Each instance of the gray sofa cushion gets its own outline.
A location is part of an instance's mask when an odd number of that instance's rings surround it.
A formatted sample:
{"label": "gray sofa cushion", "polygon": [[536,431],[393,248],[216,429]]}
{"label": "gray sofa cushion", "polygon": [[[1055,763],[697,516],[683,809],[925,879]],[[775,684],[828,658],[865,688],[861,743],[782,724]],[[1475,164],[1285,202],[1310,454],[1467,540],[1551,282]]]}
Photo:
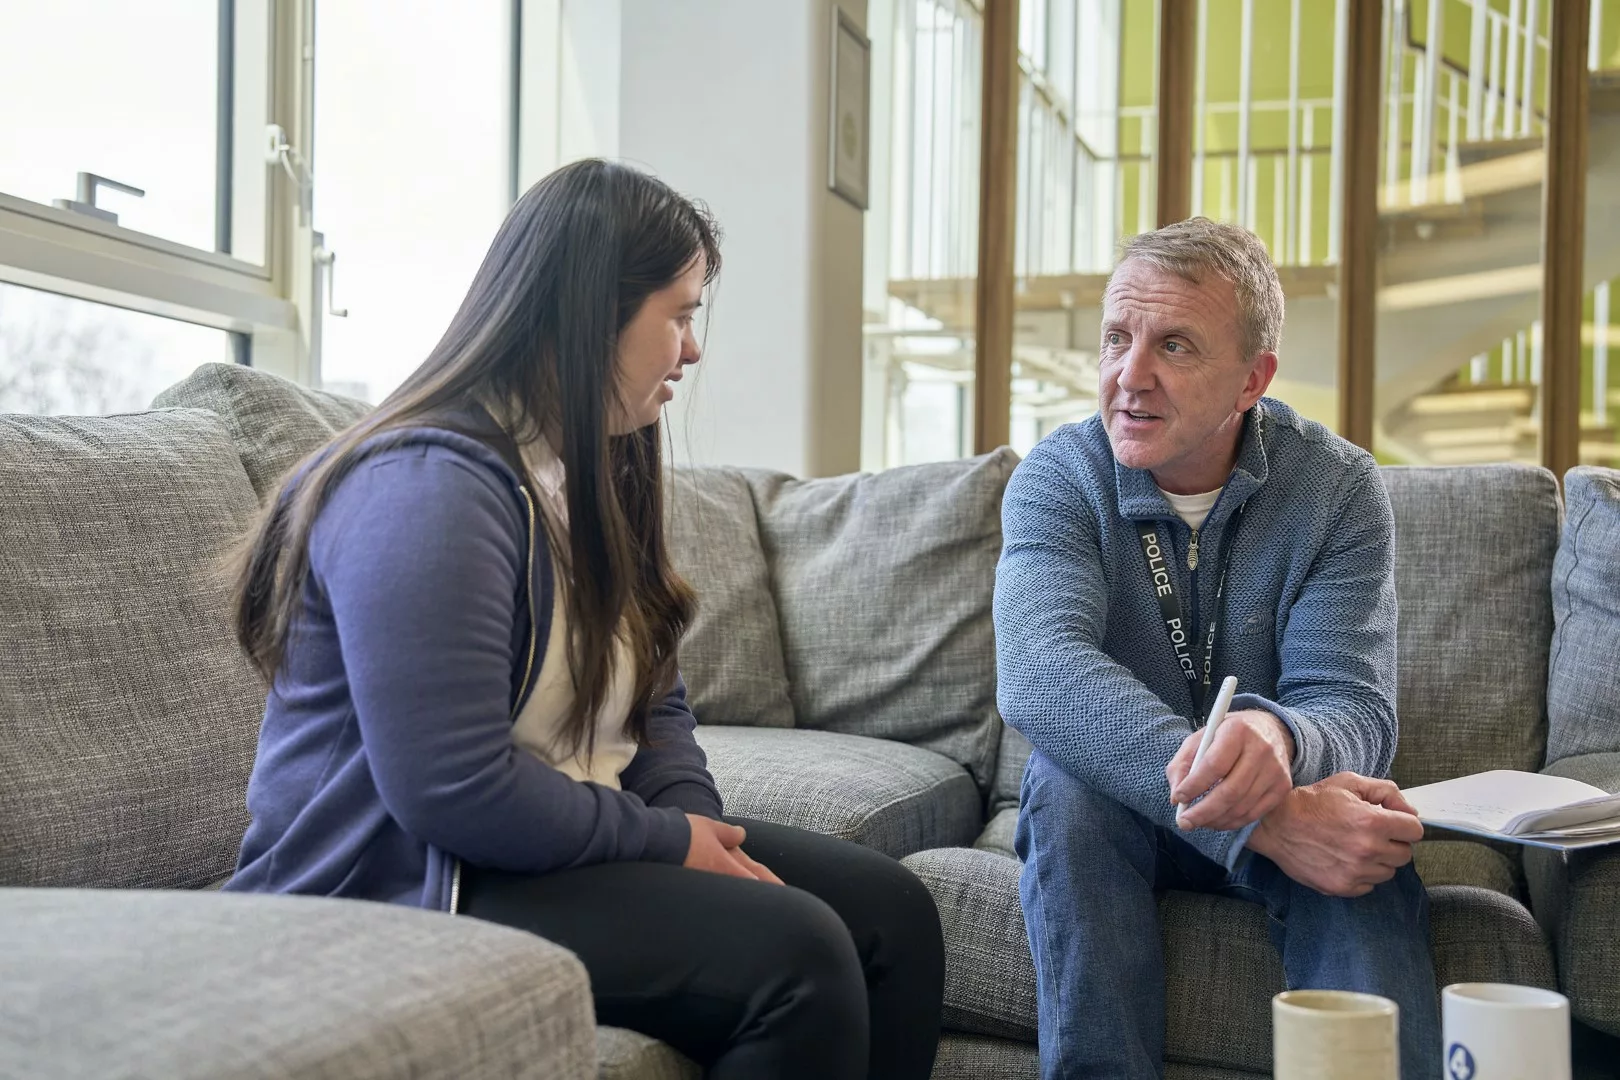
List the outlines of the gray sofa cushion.
{"label": "gray sofa cushion", "polygon": [[1026,737],[1013,728],[1003,725],[996,761],[996,769],[990,801],[992,814],[1008,807],[1017,807],[1020,801],[1022,776],[1033,747]]}
{"label": "gray sofa cushion", "polygon": [[967,773],[951,759],[921,748],[864,737],[812,731],[700,726],[696,732],[729,813],[794,826],[856,842],[897,858],[927,848],[969,843],[978,830],[982,811],[980,793]]}
{"label": "gray sofa cushion", "polygon": [[701,1080],[702,1070],[693,1062],[666,1044],[643,1034],[625,1029],[604,1026],[597,1028],[598,1080]]}
{"label": "gray sofa cushion", "polygon": [[278,489],[281,479],[295,464],[365,415],[371,406],[356,400],[309,388],[249,367],[221,362],[201,365],[190,377],[160,393],[153,402],[155,408],[185,407],[206,409],[221,416],[236,445],[243,465],[261,503]]}
{"label": "gray sofa cushion", "polygon": [[1565,478],[1567,521],[1554,564],[1551,595],[1556,628],[1552,637],[1547,688],[1548,762],[1583,753],[1620,751],[1620,471],[1593,467],[1572,468]]}
{"label": "gray sofa cushion", "polygon": [[1001,541],[1000,496],[1018,458],[1006,448],[978,458],[803,482],[778,473],[748,471],[781,620],[783,647],[798,726],[891,739],[933,749],[966,766],[984,793],[990,791],[1001,725],[996,710],[991,600]]}
{"label": "gray sofa cushion", "polygon": [[942,1036],[930,1080],[1039,1080],[1039,1060],[1036,1046],[1029,1042],[947,1032]]}
{"label": "gray sofa cushion", "polygon": [[[1570,998],[1573,1017],[1620,1038],[1620,944],[1620,848],[1609,846],[1568,853],[1533,848],[1526,852],[1525,866],[1534,907],[1555,941],[1563,992]],[[1591,753],[1568,757],[1548,767],[1547,773],[1575,779],[1612,791],[1620,791],[1620,753]]]}
{"label": "gray sofa cushion", "polygon": [[1014,842],[1019,809],[1014,806],[1001,809],[990,819],[973,845],[977,849],[990,851],[1012,858],[1016,858]]}
{"label": "gray sofa cushion", "polygon": [[1520,884],[1518,865],[1501,852],[1480,842],[1456,839],[1425,839],[1414,846],[1413,863],[1421,879],[1428,888],[1449,885],[1466,885],[1489,889],[1522,901],[1525,893]]}
{"label": "gray sofa cushion", "polygon": [[944,1028],[954,1031],[1032,1041],[1036,1032],[1036,1000],[1035,975],[1018,894],[1019,863],[1014,859],[988,851],[959,848],[924,851],[901,860],[928,888],[940,913],[946,948]]}
{"label": "gray sofa cushion", "polygon": [[0,416],[0,613],[0,884],[201,887],[231,872],[247,820],[244,797],[264,701],[263,687],[241,656],[227,621],[227,587],[218,565],[227,547],[247,528],[256,509],[255,495],[219,416],[183,409],[90,419]]}
{"label": "gray sofa cushion", "polygon": [[1436,468],[1388,467],[1381,470],[1393,504],[1396,529],[1396,575],[1399,610],[1398,712],[1401,736],[1392,777],[1406,787],[1492,769],[1536,770],[1542,765],[1546,740],[1547,647],[1553,627],[1548,583],[1558,542],[1560,509],[1556,481],[1547,470],[1510,464]]}
{"label": "gray sofa cushion", "polygon": [[[1039,1060],[1036,1046],[1030,1042],[948,1033],[941,1040],[931,1080],[1039,1080]],[[1266,1080],[1265,1074],[1170,1062],[1165,1067],[1165,1080]]]}
{"label": "gray sofa cushion", "polygon": [[668,499],[668,538],[672,562],[698,593],[698,612],[682,643],[680,661],[692,708],[700,723],[788,728],[794,725],[775,600],[772,594],[751,493],[739,470],[715,467],[675,469]]}
{"label": "gray sofa cushion", "polygon": [[591,1079],[595,1072],[595,1039],[587,974],[573,954],[538,937],[491,924],[383,904],[306,898],[150,891],[0,889],[0,956],[5,956],[6,1020],[0,1027],[0,1076],[207,1079],[235,1076],[305,1080],[422,1077]]}
{"label": "gray sofa cushion", "polygon": [[1547,908],[1560,964],[1561,991],[1570,998],[1573,1017],[1613,1036],[1620,1037],[1620,979],[1615,975],[1620,958],[1620,853],[1609,847],[1571,853],[1565,863],[1557,853],[1537,850],[1528,856],[1526,861],[1538,913]]}
{"label": "gray sofa cushion", "polygon": [[[1174,891],[1164,894],[1159,909],[1163,945],[1167,959],[1167,1059],[1181,1064],[1263,1072],[1270,1069],[1270,998],[1283,988],[1281,964],[1267,934],[1265,910],[1259,905],[1216,895]],[[1035,980],[1017,892],[1018,862],[986,850],[925,851],[903,860],[930,890],[941,913],[946,943],[945,1026],[968,1033],[1024,1040],[1035,1039]],[[1545,941],[1526,908],[1491,890],[1462,886],[1431,888],[1434,957],[1440,986],[1459,981],[1501,981],[1553,988],[1553,964]]]}

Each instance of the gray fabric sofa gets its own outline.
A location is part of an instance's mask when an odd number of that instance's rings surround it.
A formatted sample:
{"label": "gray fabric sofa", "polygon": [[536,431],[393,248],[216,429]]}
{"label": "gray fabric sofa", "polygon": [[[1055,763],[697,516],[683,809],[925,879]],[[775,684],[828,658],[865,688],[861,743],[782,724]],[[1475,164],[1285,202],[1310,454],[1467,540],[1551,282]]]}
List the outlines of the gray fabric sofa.
{"label": "gray fabric sofa", "polygon": [[[263,698],[229,638],[218,558],[283,472],[362,408],[246,369],[210,364],[133,417],[0,420],[0,979],[0,1076],[593,1076],[643,1080],[698,1076],[670,1048],[628,1032],[593,1028],[586,975],[568,952],[531,936],[444,916],[341,901],[213,895],[204,891],[229,873],[245,821],[243,798]],[[1034,1077],[1034,978],[1017,897],[1011,834],[1026,743],[996,716],[990,599],[1000,539],[999,501],[1016,457],[1004,451],[967,461],[807,482],[751,469],[678,469],[670,512],[674,555],[703,602],[682,657],[704,745],[730,810],[835,834],[903,859],[935,893],[947,933],[947,1013],[936,1077]],[[1568,478],[1568,526],[1550,473],[1509,467],[1386,471],[1398,523],[1402,742],[1395,778],[1409,785],[1488,768],[1550,769],[1620,790],[1620,588],[1620,473],[1579,469]],[[1419,868],[1431,890],[1439,977],[1562,985],[1585,1023],[1620,1035],[1620,851],[1561,860],[1441,836],[1419,846]],[[1282,981],[1258,908],[1219,898],[1171,892],[1161,904],[1170,993],[1169,1076],[1205,1080],[1265,1074],[1270,1067],[1269,1000]]]}

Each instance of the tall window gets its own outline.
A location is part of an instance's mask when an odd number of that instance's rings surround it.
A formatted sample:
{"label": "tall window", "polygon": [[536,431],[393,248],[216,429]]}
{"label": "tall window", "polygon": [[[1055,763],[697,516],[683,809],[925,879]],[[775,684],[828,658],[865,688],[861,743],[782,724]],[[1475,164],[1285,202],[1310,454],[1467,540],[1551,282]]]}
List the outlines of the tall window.
{"label": "tall window", "polygon": [[978,0],[869,0],[867,23],[873,53],[871,206],[866,217],[863,468],[876,468],[963,456],[970,449],[974,360],[974,322],[983,33],[982,12]]}
{"label": "tall window", "polygon": [[1156,189],[1157,0],[1031,0],[1021,6],[1015,291],[1018,313],[1013,352],[1011,443],[1022,454],[1061,425],[1082,420],[1097,410],[1100,300],[1121,239],[1154,228]]}
{"label": "tall window", "polygon": [[345,0],[317,5],[315,99],[315,222],[335,259],[332,304],[348,315],[323,319],[320,374],[323,384],[363,399],[378,402],[425,359],[453,316],[512,198],[512,21],[508,4],[486,3],[449,7],[438,0]]}
{"label": "tall window", "polygon": [[68,0],[50,4],[9,4],[0,9],[0,97],[13,105],[0,113],[0,209],[0,410],[102,412],[145,407],[153,393],[200,362],[246,359],[249,333],[297,325],[267,258],[274,215],[264,149],[272,89],[270,58],[274,28],[270,0],[155,0],[135,6]]}
{"label": "tall window", "polygon": [[1431,465],[1504,460],[1538,463],[1543,340],[1540,328],[1542,213],[1551,3],[1485,0],[1386,0],[1383,136],[1379,217],[1387,239],[1380,252],[1379,347],[1375,409],[1377,446],[1385,460]]}
{"label": "tall window", "polygon": [[1242,225],[1256,233],[1266,244],[1279,273],[1287,304],[1277,375],[1268,393],[1285,401],[1306,416],[1332,426],[1337,418],[1337,286],[1339,253],[1338,130],[1344,91],[1343,46],[1349,0],[1199,0],[1194,79],[1193,214]]}

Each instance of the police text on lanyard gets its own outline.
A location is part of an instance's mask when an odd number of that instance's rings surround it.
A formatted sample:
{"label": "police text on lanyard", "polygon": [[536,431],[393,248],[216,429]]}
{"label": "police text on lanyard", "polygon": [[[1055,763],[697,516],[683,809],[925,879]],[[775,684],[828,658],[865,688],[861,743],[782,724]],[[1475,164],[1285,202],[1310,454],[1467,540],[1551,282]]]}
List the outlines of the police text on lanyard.
{"label": "police text on lanyard", "polygon": [[1154,522],[1140,521],[1136,523],[1151,579],[1151,586],[1156,594],[1168,635],[1179,665],[1189,684],[1195,704],[1194,725],[1202,722],[1211,683],[1211,670],[1223,605],[1223,594],[1237,527],[1243,512],[1243,504],[1239,504],[1226,531],[1213,612],[1208,620],[1205,636],[1202,670],[1194,662],[1191,650],[1191,641],[1194,628],[1187,623],[1174,583],[1175,572],[1168,562]]}

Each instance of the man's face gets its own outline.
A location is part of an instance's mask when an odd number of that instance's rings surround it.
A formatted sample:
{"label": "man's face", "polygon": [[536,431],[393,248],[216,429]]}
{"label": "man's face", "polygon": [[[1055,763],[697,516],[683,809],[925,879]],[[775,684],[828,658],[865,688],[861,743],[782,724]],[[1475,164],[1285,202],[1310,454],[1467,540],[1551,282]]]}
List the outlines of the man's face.
{"label": "man's face", "polygon": [[1099,405],[1113,453],[1125,466],[1150,470],[1161,487],[1184,495],[1220,487],[1229,471],[1242,415],[1263,393],[1276,369],[1274,353],[1244,356],[1235,291],[1229,282],[1212,274],[1198,285],[1141,260],[1129,260],[1117,269],[1103,303]]}

